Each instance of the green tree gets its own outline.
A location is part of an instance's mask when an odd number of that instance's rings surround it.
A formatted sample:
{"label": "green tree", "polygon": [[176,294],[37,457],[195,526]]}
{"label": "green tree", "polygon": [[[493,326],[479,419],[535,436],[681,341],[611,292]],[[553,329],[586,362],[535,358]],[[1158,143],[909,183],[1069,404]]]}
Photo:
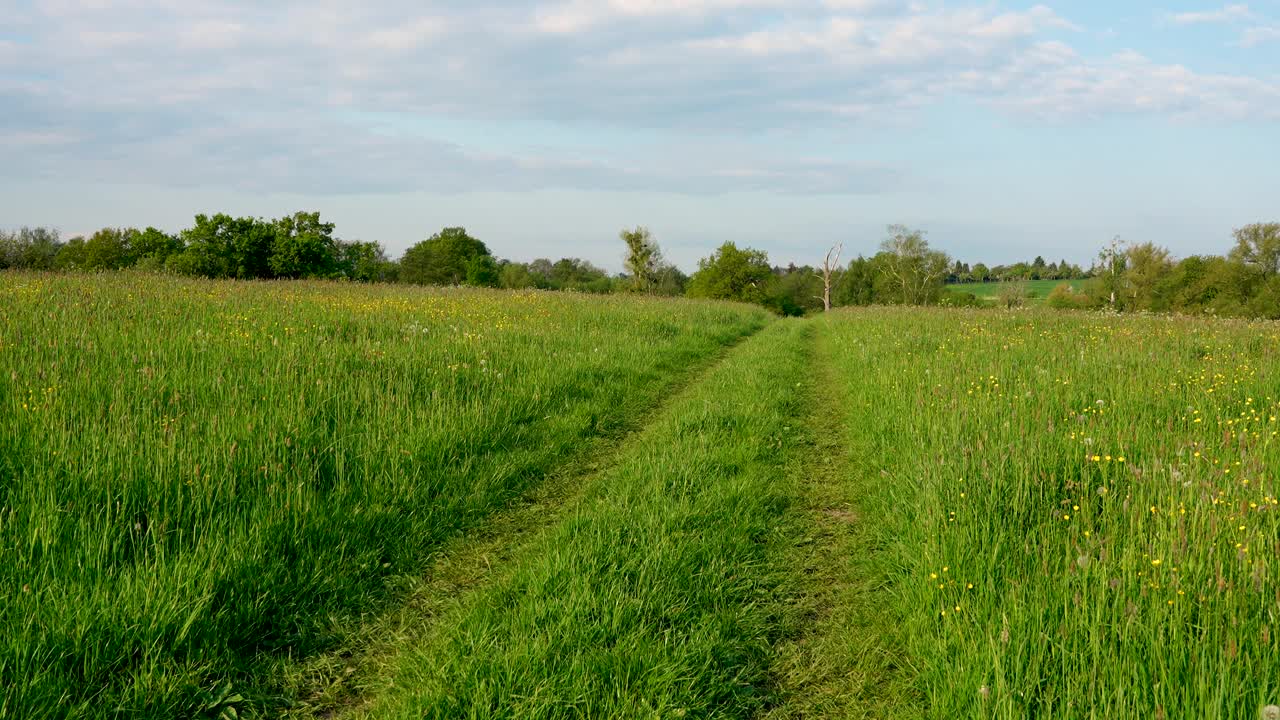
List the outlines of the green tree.
{"label": "green tree", "polygon": [[107,227],[97,231],[85,242],[82,269],[94,271],[101,270],[118,270],[133,264],[134,260],[132,242],[139,232],[133,229]]}
{"label": "green tree", "polygon": [[1167,308],[1167,303],[1161,290],[1164,279],[1174,269],[1169,251],[1150,242],[1128,246],[1126,250],[1126,262],[1123,285],[1126,298],[1125,306],[1132,309],[1155,310],[1163,310]]}
{"label": "green tree", "polygon": [[873,260],[859,256],[849,262],[845,269],[833,282],[833,306],[866,306],[875,302],[875,288],[878,271]]}
{"label": "green tree", "polygon": [[497,263],[491,255],[484,254],[473,257],[467,264],[466,277],[466,285],[478,287],[498,287],[500,283],[500,270]]}
{"label": "green tree", "polygon": [[334,224],[321,222],[319,212],[300,212],[279,219],[274,222],[274,236],[271,248],[270,267],[274,276],[286,278],[330,277],[336,274],[338,268],[337,247],[333,236]]}
{"label": "green tree", "polygon": [[186,248],[181,254],[171,256],[166,266],[182,273],[217,278],[231,278],[244,279],[267,278],[272,276],[270,261],[275,239],[275,224],[261,219],[248,217],[234,218],[222,212],[211,216],[197,214],[193,227],[183,230],[179,235]]}
{"label": "green tree", "polygon": [[1237,229],[1233,233],[1236,243],[1230,254],[1230,258],[1259,269],[1264,280],[1280,273],[1280,223],[1273,222],[1269,223],[1256,223]]}
{"label": "green tree", "polygon": [[824,308],[823,299],[824,286],[822,276],[817,273],[814,268],[807,266],[797,267],[793,265],[783,270],[774,272],[775,280],[769,284],[764,305],[779,314],[785,316],[801,316]]}
{"label": "green tree", "polygon": [[551,288],[559,290],[570,290],[603,294],[611,292],[613,287],[613,281],[604,270],[585,260],[577,258],[562,258],[554,263],[544,260],[534,262],[538,267],[538,273],[545,277]]}
{"label": "green tree", "polygon": [[85,239],[79,235],[72,238],[60,247],[53,261],[53,267],[58,270],[76,270],[83,269],[86,263],[85,246]]}
{"label": "green tree", "polygon": [[381,243],[369,241],[351,241],[335,240],[335,252],[338,275],[359,282],[387,282],[396,280],[396,264],[388,259]]}
{"label": "green tree", "polygon": [[699,261],[699,268],[690,279],[685,293],[690,297],[735,300],[763,304],[768,295],[774,277],[765,252],[752,249],[740,249],[732,242],[726,242],[710,256]]}
{"label": "green tree", "polygon": [[135,265],[150,270],[162,269],[169,256],[182,251],[183,247],[181,240],[175,235],[168,234],[153,227],[148,228],[135,234],[132,238],[132,252]]}
{"label": "green tree", "polygon": [[919,305],[932,304],[940,296],[947,273],[949,259],[946,254],[931,249],[922,231],[910,229],[902,225],[891,225],[888,229],[888,237],[881,243],[881,251],[877,257],[879,267],[885,286],[890,290],[892,301],[906,304]]}
{"label": "green tree", "polygon": [[652,292],[658,280],[658,273],[662,259],[661,250],[652,238],[649,229],[638,225],[634,230],[621,230],[620,237],[627,246],[625,265],[629,277],[631,290],[641,292]]}
{"label": "green tree", "polygon": [[442,285],[460,285],[466,282],[469,263],[478,256],[491,254],[484,243],[468,235],[463,227],[446,228],[426,240],[411,247],[406,251],[401,261],[401,280],[415,284]]}
{"label": "green tree", "polygon": [[684,294],[689,278],[678,267],[670,263],[661,263],[657,271],[657,280],[653,290],[655,294],[667,296],[679,296]]}
{"label": "green tree", "polygon": [[14,232],[0,232],[0,270],[7,267],[12,268],[39,270],[46,270],[55,268],[55,260],[63,245],[59,240],[59,233],[56,229],[41,227],[24,227]]}
{"label": "green tree", "polygon": [[975,282],[987,282],[991,273],[990,269],[983,263],[978,263],[973,266],[971,273],[972,277]]}
{"label": "green tree", "polygon": [[527,265],[523,263],[508,261],[504,261],[500,264],[499,281],[499,286],[506,289],[524,289],[536,287],[535,280]]}
{"label": "green tree", "polygon": [[1128,259],[1125,242],[1117,235],[1112,241],[1099,252],[1098,259],[1093,275],[1099,281],[1096,285],[1098,290],[1112,308],[1121,309],[1118,301],[1123,302],[1123,281]]}

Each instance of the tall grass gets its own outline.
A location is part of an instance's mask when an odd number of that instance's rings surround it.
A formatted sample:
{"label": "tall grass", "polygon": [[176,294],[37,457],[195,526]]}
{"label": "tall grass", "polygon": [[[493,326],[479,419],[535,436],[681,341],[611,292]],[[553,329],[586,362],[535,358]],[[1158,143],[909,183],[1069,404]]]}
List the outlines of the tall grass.
{"label": "tall grass", "polygon": [[864,463],[881,476],[865,505],[876,521],[879,562],[891,584],[881,604],[898,631],[892,641],[918,672],[914,684],[929,717],[1255,718],[1263,706],[1280,701],[1280,480],[1280,385],[1280,328],[1273,324],[1142,317],[876,309],[840,313],[823,321],[845,380],[850,431],[867,439]]}
{"label": "tall grass", "polygon": [[738,348],[704,380],[675,402],[617,462],[594,482],[572,514],[529,550],[506,577],[468,598],[423,646],[402,656],[392,689],[368,714],[378,718],[614,718],[747,717],[766,702],[771,645],[779,628],[778,582],[789,569],[779,564],[791,489],[780,468],[796,445],[795,418],[804,408],[810,326],[780,321]]}
{"label": "tall grass", "polygon": [[438,542],[518,495],[590,436],[610,431],[625,414],[656,400],[675,374],[767,322],[762,311],[723,304],[330,284],[185,281],[138,275],[80,277],[0,273],[0,717],[184,717],[219,701],[215,688],[270,686],[253,674],[280,658],[304,656],[324,648],[343,619],[377,606],[397,574],[412,572]]}

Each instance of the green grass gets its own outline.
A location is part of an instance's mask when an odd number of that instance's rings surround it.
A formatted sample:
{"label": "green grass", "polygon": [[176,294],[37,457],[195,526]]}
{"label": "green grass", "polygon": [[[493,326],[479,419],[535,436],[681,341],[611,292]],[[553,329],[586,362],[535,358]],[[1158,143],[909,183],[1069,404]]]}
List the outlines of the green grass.
{"label": "green grass", "polygon": [[1019,286],[1025,289],[1031,299],[1038,301],[1045,299],[1056,286],[1066,284],[1078,290],[1084,281],[1078,280],[1031,280],[1017,283],[994,282],[951,284],[946,287],[953,291],[970,293],[985,301],[994,302],[1001,290],[1011,285]]}
{"label": "green grass", "polygon": [[1262,706],[1280,701],[1280,562],[1280,486],[1277,475],[1280,399],[1274,382],[1280,335],[1275,324],[1155,318],[1068,316],[1044,312],[946,312],[877,308],[827,318],[847,399],[847,419],[881,476],[863,502],[873,509],[880,566],[889,567],[880,604],[896,631],[888,641],[915,670],[914,687],[929,717],[1137,717],[1256,718]]}
{"label": "green grass", "polygon": [[128,274],[92,277],[0,275],[0,717],[213,717],[233,706],[241,716],[712,718],[910,717],[1251,718],[1280,698],[1280,390],[1280,326],[1264,322],[1021,311],[853,308],[805,321],[772,321],[759,309],[719,303],[333,284],[186,281]]}
{"label": "green grass", "polygon": [[184,717],[215,701],[223,684],[257,693],[245,706],[270,707],[268,667],[329,648],[348,619],[380,606],[397,576],[413,572],[443,540],[509,502],[578,450],[585,439],[608,432],[629,414],[657,401],[673,377],[767,322],[762,310],[723,304],[545,294],[350,286],[324,283],[236,283],[171,280],[140,275],[73,277],[3,274],[0,283],[0,591],[0,717]]}
{"label": "green grass", "polygon": [[508,575],[468,600],[434,637],[400,659],[390,692],[370,708],[369,717],[398,718],[711,717],[745,717],[765,704],[771,644],[779,626],[776,590],[786,570],[780,562],[791,490],[777,472],[793,447],[796,414],[802,413],[810,327],[797,322],[779,322],[737,349],[699,385],[678,401],[591,487],[571,514],[519,559]]}

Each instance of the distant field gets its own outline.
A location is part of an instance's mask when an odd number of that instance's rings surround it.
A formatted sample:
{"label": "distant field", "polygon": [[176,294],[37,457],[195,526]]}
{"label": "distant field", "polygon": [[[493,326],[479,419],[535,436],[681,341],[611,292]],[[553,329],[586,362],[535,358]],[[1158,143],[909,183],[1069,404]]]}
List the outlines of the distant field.
{"label": "distant field", "polygon": [[[958,292],[967,292],[985,300],[994,300],[1002,288],[1009,284],[1001,282],[987,282],[985,283],[968,283],[947,285],[949,289]],[[1036,300],[1043,300],[1057,286],[1061,284],[1070,284],[1073,288],[1078,289],[1083,281],[1077,280],[1033,280],[1021,283],[1033,297]]]}

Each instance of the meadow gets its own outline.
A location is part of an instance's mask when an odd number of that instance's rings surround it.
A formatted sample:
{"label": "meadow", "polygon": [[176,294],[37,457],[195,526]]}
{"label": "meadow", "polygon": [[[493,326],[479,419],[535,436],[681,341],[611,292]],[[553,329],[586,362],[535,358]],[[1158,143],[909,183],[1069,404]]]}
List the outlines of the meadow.
{"label": "meadow", "polygon": [[0,278],[0,662],[0,717],[187,717],[226,682],[252,687],[261,670],[284,657],[308,656],[325,648],[346,619],[379,606],[395,576],[412,572],[439,542],[517,496],[593,438],[620,429],[631,413],[655,401],[677,377],[766,322],[763,310],[718,303],[671,303],[624,298],[612,301],[549,293],[507,293],[314,283],[240,283],[170,280],[142,275],[71,277],[19,274]]}
{"label": "meadow", "polygon": [[776,319],[749,305],[633,297],[297,282],[226,282],[123,275],[0,275],[0,718],[88,717],[653,718],[975,717],[1252,718],[1280,699],[1280,486],[1274,469],[1280,461],[1280,327],[1273,323],[1016,309],[849,308],[806,319]]}
{"label": "meadow", "polygon": [[[1036,302],[1043,301],[1058,285],[1067,284],[1078,290],[1083,282],[1078,280],[1030,280],[1012,283],[1026,291],[1029,300]],[[1011,283],[997,282],[965,283],[948,285],[949,289],[959,292],[971,293],[985,302],[996,302],[1002,289],[1006,289]]]}

